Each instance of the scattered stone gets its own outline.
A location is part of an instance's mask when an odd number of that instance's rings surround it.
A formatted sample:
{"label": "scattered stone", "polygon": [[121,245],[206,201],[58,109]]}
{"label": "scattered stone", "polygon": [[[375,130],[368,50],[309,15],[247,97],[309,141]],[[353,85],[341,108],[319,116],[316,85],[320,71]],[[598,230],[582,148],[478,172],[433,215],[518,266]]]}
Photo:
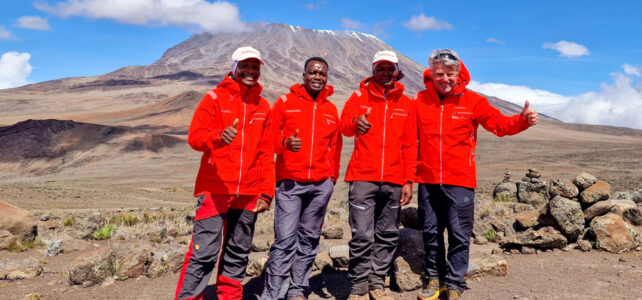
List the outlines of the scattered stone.
{"label": "scattered stone", "polygon": [[113,265],[114,256],[108,247],[96,250],[84,254],[75,259],[71,265],[68,275],[70,285],[78,285],[89,286],[102,283],[107,278],[113,276],[114,272],[114,263]]}
{"label": "scattered stone", "polygon": [[476,259],[472,259],[470,263],[467,271],[465,276],[472,277],[476,277],[489,275],[494,276],[506,276],[508,273],[509,267],[508,263],[504,260],[496,256],[492,256],[488,258]]}
{"label": "scattered stone", "polygon": [[577,242],[578,247],[582,250],[582,251],[587,252],[591,251],[592,247],[592,244],[588,241],[583,239],[579,239]]}
{"label": "scattered stone", "polygon": [[503,181],[501,182],[510,182],[511,180],[511,171],[508,169],[506,169],[504,173]]}
{"label": "scattered stone", "polygon": [[260,256],[250,260],[246,269],[246,274],[250,276],[256,276],[258,277],[263,275],[266,269],[268,260],[268,256],[266,255],[262,255]]}
{"label": "scattered stone", "polygon": [[636,208],[637,206],[633,201],[629,200],[614,200],[610,199],[612,200],[599,201],[584,210],[584,217],[587,222],[593,219],[594,217],[603,215],[610,212],[615,213],[621,215],[626,210],[630,208]]}
{"label": "scattered stone", "polygon": [[402,228],[399,233],[398,244],[398,254],[402,256],[411,255],[424,255],[423,239],[422,232],[418,230],[414,229],[406,228]]}
{"label": "scattered stone", "polygon": [[335,226],[331,226],[333,227],[324,228],[322,232],[323,237],[326,239],[342,239],[343,237],[343,230],[341,227]]}
{"label": "scattered stone", "polygon": [[586,173],[581,173],[573,179],[573,182],[579,189],[581,191],[586,189],[592,185],[597,182],[597,181],[596,177],[590,174]]}
{"label": "scattered stone", "polygon": [[170,272],[174,273],[180,270],[184,261],[185,254],[187,246],[179,245],[170,245],[166,247],[157,251],[152,252],[151,264],[149,266],[146,272],[146,276],[150,278],[156,278]]}
{"label": "scattered stone", "polygon": [[548,201],[548,196],[547,187],[545,184],[541,183],[520,182],[517,184],[518,194],[518,202],[531,205],[535,207],[538,207]]}
{"label": "scattered stone", "polygon": [[513,208],[514,213],[520,213],[534,210],[534,208],[532,205],[521,203],[514,203]]}
{"label": "scattered stone", "polygon": [[489,220],[476,220],[473,224],[473,228],[472,235],[474,237],[485,237],[486,234],[491,231],[495,229]]}
{"label": "scattered stone", "polygon": [[165,227],[156,227],[144,233],[143,238],[150,241],[154,243],[162,243],[163,241],[167,236],[167,228]]}
{"label": "scattered stone", "polygon": [[621,216],[611,213],[605,214],[607,215],[595,217],[590,223],[590,227],[596,239],[595,246],[600,249],[615,253],[619,253],[625,251],[635,249],[636,245],[635,236],[631,234],[632,229],[629,228],[624,221]]}
{"label": "scattered stone", "polygon": [[489,242],[486,237],[481,236],[477,236],[473,238],[473,242],[478,245],[484,245],[489,243]]}
{"label": "scattered stone", "polygon": [[7,249],[10,244],[16,242],[17,238],[10,232],[6,230],[0,230],[0,250],[3,250]]}
{"label": "scattered stone", "polygon": [[642,224],[642,212],[640,208],[636,207],[632,208],[629,208],[624,210],[622,214],[622,217],[627,221],[632,224],[637,226],[641,226]]}
{"label": "scattered stone", "polygon": [[570,199],[577,197],[579,193],[578,187],[571,182],[571,181],[563,179],[554,179],[549,182],[549,194],[551,198],[559,195],[560,196]]}
{"label": "scattered stone", "polygon": [[[62,225],[60,221],[54,220],[49,220],[39,224],[39,228],[43,229],[54,230],[62,227]],[[41,229],[40,231],[42,231]]]}
{"label": "scattered stone", "polygon": [[396,258],[394,262],[393,275],[392,279],[395,285],[403,292],[416,290],[422,286],[422,280],[421,276],[423,263],[421,258],[417,256],[412,255],[405,257],[400,256]]}
{"label": "scattered stone", "polygon": [[535,249],[531,247],[530,247],[525,246],[521,248],[521,253],[524,254],[535,254]]}
{"label": "scattered stone", "polygon": [[314,265],[315,267],[322,272],[334,272],[335,270],[333,266],[333,262],[328,253],[326,252],[321,252],[323,253],[318,253],[316,257],[315,256]]}
{"label": "scattered stone", "polygon": [[251,251],[254,252],[264,252],[269,250],[270,248],[269,244],[268,246],[268,241],[257,239],[253,239],[252,242]]}
{"label": "scattered stone", "polygon": [[329,249],[329,255],[333,262],[334,269],[348,268],[349,258],[349,246],[347,245],[340,245],[338,246],[334,246]]}
{"label": "scattered stone", "polygon": [[334,216],[338,216],[343,214],[346,212],[342,209],[336,208],[335,209],[331,209],[329,212],[330,215]]}
{"label": "scattered stone", "polygon": [[546,206],[546,212],[552,216],[557,225],[568,238],[572,241],[576,240],[584,228],[585,222],[584,216],[581,207],[579,203],[560,196],[557,196],[549,201]]}
{"label": "scattered stone", "polygon": [[639,205],[642,204],[642,189],[640,189],[632,195],[632,200]]}
{"label": "scattered stone", "polygon": [[61,246],[62,240],[58,238],[48,242],[47,247],[45,252],[45,256],[50,257],[52,257],[62,253],[63,251]]}
{"label": "scattered stone", "polygon": [[493,193],[493,199],[497,199],[504,202],[517,202],[518,199],[517,194],[517,184],[513,182],[501,182],[494,188]]}
{"label": "scattered stone", "polygon": [[19,280],[31,278],[38,276],[42,273],[43,269],[41,262],[32,257],[24,259],[12,260],[0,260],[0,280]]}
{"label": "scattered stone", "polygon": [[591,204],[600,201],[605,200],[609,198],[610,188],[610,184],[604,181],[598,181],[592,185],[581,192],[579,195],[580,200],[585,204]]}
{"label": "scattered stone", "polygon": [[167,236],[174,238],[176,238],[178,235],[178,230],[175,228],[170,228],[167,232]]}
{"label": "scattered stone", "polygon": [[31,293],[24,296],[23,300],[41,300],[42,298],[41,294],[37,293]]}
{"label": "scattered stone", "polygon": [[418,212],[417,208],[411,207],[406,207],[408,208],[404,208],[401,210],[400,219],[400,223],[406,228],[410,228],[420,230],[422,229],[422,225],[418,218]]}
{"label": "scattered stone", "polygon": [[514,216],[515,220],[515,221],[521,228],[525,229],[537,226],[539,223],[538,219],[540,214],[539,211],[533,210],[529,211],[523,212],[517,214]]}
{"label": "scattered stone", "polygon": [[567,243],[567,238],[552,227],[544,227],[538,230],[530,228],[513,236],[504,238],[499,244],[503,248],[513,249],[525,246],[542,249],[557,248],[563,248]]}
{"label": "scattered stone", "polygon": [[38,219],[40,221],[44,222],[49,220],[50,219],[50,215],[48,214],[43,214],[39,216]]}
{"label": "scattered stone", "polygon": [[500,254],[504,253],[503,252],[503,250],[501,248],[497,247],[493,247],[491,251],[491,254],[495,255]]}
{"label": "scattered stone", "polygon": [[565,252],[569,252],[571,250],[578,248],[578,244],[576,243],[573,243],[569,244],[561,250],[563,250]]}
{"label": "scattered stone", "polygon": [[32,242],[34,241],[37,235],[37,220],[34,214],[24,209],[12,205],[0,200],[0,230],[5,230],[16,236],[19,241]]}
{"label": "scattered stone", "polygon": [[618,192],[615,197],[616,200],[632,200],[632,194],[628,192]]}
{"label": "scattered stone", "polygon": [[113,250],[114,261],[113,259],[115,274],[118,279],[136,278],[145,274],[151,261],[151,246],[147,247],[136,247],[134,248],[121,246]]}

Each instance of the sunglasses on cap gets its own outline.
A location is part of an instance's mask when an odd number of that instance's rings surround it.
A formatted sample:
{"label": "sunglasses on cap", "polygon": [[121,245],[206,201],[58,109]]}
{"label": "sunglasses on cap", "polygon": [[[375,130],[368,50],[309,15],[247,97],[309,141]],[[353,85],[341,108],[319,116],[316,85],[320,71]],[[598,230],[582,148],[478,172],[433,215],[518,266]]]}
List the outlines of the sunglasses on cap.
{"label": "sunglasses on cap", "polygon": [[435,56],[434,59],[437,60],[443,58],[448,58],[452,60],[459,61],[459,59],[455,56],[449,53],[445,52],[443,53],[441,53]]}

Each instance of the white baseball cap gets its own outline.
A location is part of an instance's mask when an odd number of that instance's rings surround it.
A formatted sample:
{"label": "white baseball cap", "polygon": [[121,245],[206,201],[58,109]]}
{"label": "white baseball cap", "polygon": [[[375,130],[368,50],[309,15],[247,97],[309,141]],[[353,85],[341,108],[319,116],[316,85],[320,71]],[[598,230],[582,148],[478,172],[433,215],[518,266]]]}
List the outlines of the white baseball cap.
{"label": "white baseball cap", "polygon": [[261,59],[259,51],[252,47],[246,46],[242,47],[240,47],[233,52],[232,56],[232,60],[235,62],[239,62],[251,58],[258,59],[262,65],[263,63]]}
{"label": "white baseball cap", "polygon": [[384,50],[383,51],[379,51],[374,55],[373,64],[375,64],[380,61],[388,61],[394,64],[398,64],[398,58],[394,51]]}

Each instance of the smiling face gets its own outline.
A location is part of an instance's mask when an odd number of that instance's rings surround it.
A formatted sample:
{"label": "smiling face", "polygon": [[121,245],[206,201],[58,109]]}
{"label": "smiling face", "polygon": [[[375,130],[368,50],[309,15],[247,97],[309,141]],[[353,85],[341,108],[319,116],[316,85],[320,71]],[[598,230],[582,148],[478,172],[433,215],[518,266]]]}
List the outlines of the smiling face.
{"label": "smiling face", "polygon": [[260,76],[260,68],[261,64],[259,60],[252,58],[238,62],[234,76],[236,82],[250,87],[256,85]]}
{"label": "smiling face", "polygon": [[311,60],[307,65],[305,72],[303,75],[303,79],[306,90],[311,96],[316,96],[325,86],[327,82],[328,76],[328,68],[326,64],[322,62],[314,60]]}
{"label": "smiling face", "polygon": [[373,74],[374,76],[375,82],[381,86],[386,87],[386,88],[394,85],[394,82],[396,78],[396,74],[397,70],[394,64],[390,62],[386,61],[382,61],[377,63],[373,70]]}
{"label": "smiling face", "polygon": [[456,85],[459,74],[459,66],[452,66],[437,62],[432,65],[430,70],[433,83],[440,95],[445,95],[449,93],[453,90]]}

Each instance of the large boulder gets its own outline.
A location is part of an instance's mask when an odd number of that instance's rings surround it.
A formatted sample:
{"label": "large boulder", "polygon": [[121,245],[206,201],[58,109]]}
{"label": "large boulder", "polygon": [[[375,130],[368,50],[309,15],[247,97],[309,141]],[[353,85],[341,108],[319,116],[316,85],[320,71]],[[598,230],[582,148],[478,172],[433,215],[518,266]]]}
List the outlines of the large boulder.
{"label": "large boulder", "polygon": [[538,219],[539,219],[540,212],[536,210],[532,210],[530,211],[525,211],[514,215],[515,221],[520,227],[520,228],[525,229],[537,226],[539,223]]}
{"label": "large boulder", "polygon": [[422,287],[422,272],[423,262],[420,256],[409,255],[404,257],[402,256],[397,257],[394,261],[393,273],[392,280],[400,291],[412,291]]}
{"label": "large boulder", "polygon": [[28,257],[30,258],[15,260],[0,260],[0,280],[19,280],[31,278],[38,276],[42,273],[43,269],[42,263],[38,260],[32,257]]}
{"label": "large boulder", "polygon": [[605,215],[596,217],[591,221],[590,226],[592,232],[596,240],[595,244],[596,248],[602,249],[614,253],[618,253],[634,249],[636,246],[636,232],[625,223],[621,216],[611,213]]}
{"label": "large boulder", "polygon": [[565,198],[571,199],[576,197],[579,193],[578,187],[568,180],[562,179],[554,179],[549,182],[549,193],[551,198],[559,195]]}
{"label": "large boulder", "polygon": [[406,228],[410,228],[420,230],[422,230],[422,226],[421,221],[418,217],[418,209],[414,207],[408,207],[402,209],[400,215],[400,223]]}
{"label": "large boulder", "polygon": [[114,261],[113,259],[115,274],[119,279],[135,278],[146,274],[148,268],[151,262],[151,247],[126,247],[122,246],[113,249]]}
{"label": "large boulder", "polygon": [[513,236],[507,236],[498,243],[503,248],[516,249],[520,249],[525,246],[541,249],[558,248],[560,249],[567,245],[567,238],[554,228],[549,226],[550,227],[544,227],[537,230],[530,228]]}
{"label": "large boulder", "polygon": [[342,239],[343,237],[343,233],[344,233],[342,228],[338,226],[332,226],[323,229],[322,234],[325,239]]}
{"label": "large boulder", "polygon": [[24,209],[12,205],[0,200],[0,230],[5,230],[16,236],[19,241],[29,242],[33,242],[37,235],[37,226],[38,220],[34,214]]}
{"label": "large boulder", "polygon": [[349,246],[347,245],[337,245],[339,246],[334,246],[330,248],[328,253],[329,253],[330,258],[332,259],[334,268],[337,269],[348,268],[349,258]]}
{"label": "large boulder", "polygon": [[542,183],[519,182],[517,183],[518,197],[518,202],[523,203],[529,204],[535,207],[545,204],[548,200],[548,194],[546,185]]}
{"label": "large boulder", "polygon": [[335,271],[332,260],[327,252],[322,252],[317,254],[314,261],[314,267],[322,272],[331,272]]}
{"label": "large boulder", "polygon": [[597,182],[597,181],[596,177],[588,173],[581,173],[573,179],[573,183],[580,189],[578,190],[583,190],[589,187],[595,183]]}
{"label": "large boulder", "polygon": [[6,230],[0,230],[0,250],[4,250],[8,248],[11,244],[16,242],[17,238],[10,232]]}
{"label": "large boulder", "polygon": [[503,201],[517,202],[518,199],[517,194],[517,184],[514,182],[502,182],[495,186],[493,193],[493,198]]}
{"label": "large boulder", "polygon": [[423,255],[424,251],[423,242],[423,236],[421,231],[414,229],[406,228],[402,228],[399,233],[398,245],[397,250],[399,255]]}
{"label": "large boulder", "polygon": [[576,240],[584,228],[585,222],[584,216],[581,207],[580,203],[560,196],[557,196],[549,201],[546,206],[546,213],[550,215],[555,222],[558,228],[572,241]]}
{"label": "large boulder", "polygon": [[79,285],[88,286],[101,283],[106,279],[114,275],[114,256],[112,252],[109,248],[102,248],[84,254],[76,258],[71,264],[68,275],[69,283],[72,285]]}
{"label": "large boulder", "polygon": [[184,261],[185,253],[187,249],[184,245],[177,244],[179,245],[172,244],[164,248],[162,248],[151,253],[151,262],[146,271],[146,276],[150,278],[156,278],[166,274],[176,272],[180,270]]}
{"label": "large boulder", "polygon": [[597,182],[581,192],[579,195],[580,200],[585,204],[592,204],[599,201],[605,200],[609,198],[610,190],[610,184],[604,181],[597,181]]}
{"label": "large boulder", "polygon": [[603,215],[609,213],[614,213],[619,215],[623,214],[625,210],[632,208],[637,208],[637,205],[633,201],[629,200],[615,200],[611,199],[609,200],[601,201],[597,202],[584,210],[584,217],[587,222],[593,219],[594,217]]}
{"label": "large boulder", "polygon": [[642,189],[641,189],[632,194],[632,200],[639,205],[642,205]]}
{"label": "large boulder", "polygon": [[491,233],[496,230],[488,220],[477,220],[473,223],[473,227],[472,236],[475,238],[477,238],[482,239],[480,238],[486,239],[486,235]]}
{"label": "large boulder", "polygon": [[509,267],[508,263],[504,260],[496,256],[492,256],[487,258],[472,259],[470,263],[467,271],[465,276],[472,277],[477,277],[489,275],[492,276],[506,276],[508,273]]}
{"label": "large boulder", "polygon": [[642,210],[638,207],[634,207],[636,208],[629,208],[624,210],[621,216],[625,219],[624,220],[634,225],[638,226],[642,226]]}

